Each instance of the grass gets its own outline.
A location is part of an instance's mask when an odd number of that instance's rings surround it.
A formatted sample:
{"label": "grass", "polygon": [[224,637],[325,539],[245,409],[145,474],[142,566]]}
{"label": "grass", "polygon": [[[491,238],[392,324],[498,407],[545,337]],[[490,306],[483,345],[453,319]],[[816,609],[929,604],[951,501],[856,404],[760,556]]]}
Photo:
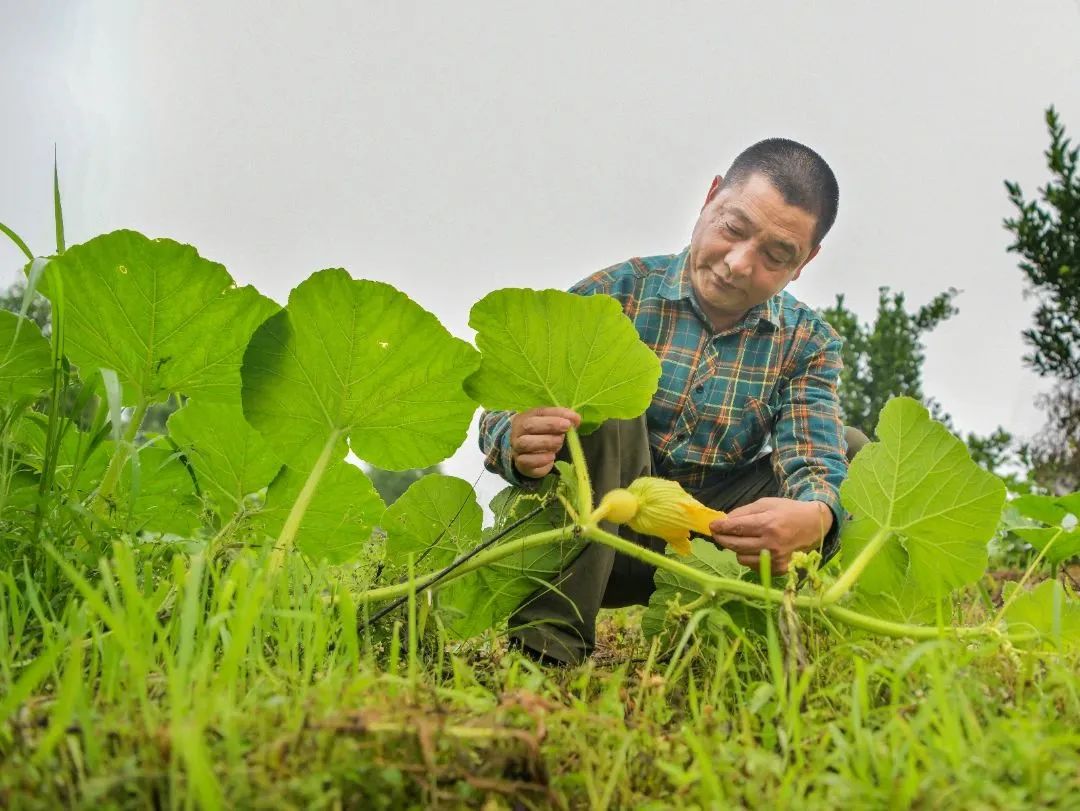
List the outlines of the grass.
{"label": "grass", "polygon": [[[386,619],[375,632],[357,632],[348,571],[311,567],[293,555],[274,579],[266,578],[259,553],[243,550],[210,560],[163,545],[117,546],[93,568],[79,568],[57,554],[50,557],[60,573],[51,592],[43,590],[31,570],[12,561],[0,574],[0,759],[0,806],[7,808],[396,808],[425,806],[503,808],[1080,808],[1080,655],[1019,652],[1003,641],[910,643],[837,632],[816,622],[759,635],[740,631],[712,641],[684,636],[674,655],[662,657],[640,637],[637,610],[606,614],[598,654],[581,668],[546,670],[507,648],[496,634],[466,643],[450,643],[423,610]],[[426,625],[418,644],[410,644],[405,628]],[[966,620],[978,619],[983,604],[973,597]]]}

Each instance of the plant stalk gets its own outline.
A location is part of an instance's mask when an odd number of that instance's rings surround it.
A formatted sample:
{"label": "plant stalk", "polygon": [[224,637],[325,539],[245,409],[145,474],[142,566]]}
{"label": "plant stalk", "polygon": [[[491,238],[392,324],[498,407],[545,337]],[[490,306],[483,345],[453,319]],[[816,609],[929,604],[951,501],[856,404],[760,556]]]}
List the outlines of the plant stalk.
{"label": "plant stalk", "polygon": [[[527,536],[492,548],[475,556],[438,581],[440,588],[475,570],[514,554],[523,552],[529,549],[551,543],[570,539],[576,528],[573,525]],[[408,594],[411,587],[419,592],[427,587],[425,585],[415,586],[407,581],[364,591],[354,597],[358,603],[371,603],[394,599]]]}
{"label": "plant stalk", "polygon": [[571,427],[566,436],[568,450],[575,470],[577,481],[577,508],[580,521],[586,521],[593,511],[593,500],[590,480],[584,453],[577,430]]}
{"label": "plant stalk", "polygon": [[997,625],[1004,617],[1008,609],[1018,596],[1022,594],[1024,587],[1056,541],[1064,534],[1065,530],[1062,526],[1043,547],[1027,569],[1008,599],[1004,601],[1001,607],[990,622],[991,625]]}
{"label": "plant stalk", "polygon": [[313,498],[318,485],[330,462],[341,435],[340,429],[334,429],[330,434],[289,513],[280,533],[269,561],[268,570],[271,576],[275,573],[294,544],[295,538],[305,514]]}
{"label": "plant stalk", "polygon": [[878,530],[848,568],[844,570],[840,577],[829,587],[821,597],[820,601],[823,606],[834,604],[849,592],[868,565],[890,538],[892,534],[890,530],[883,527]]}
{"label": "plant stalk", "polygon": [[[767,603],[780,603],[784,592],[764,585],[713,575],[604,531],[593,525],[581,526],[571,526],[532,535],[490,549],[470,560],[438,583],[439,588],[470,572],[531,548],[570,538],[579,531],[590,541],[603,544],[643,562],[665,570],[692,581],[701,588],[703,594],[691,604],[697,606],[724,594]],[[821,596],[801,595],[793,598],[792,603],[798,608],[809,611],[819,611],[847,625],[890,637],[928,640],[952,637],[965,638],[996,635],[995,629],[986,626],[949,628],[900,623],[874,617],[829,603]],[[364,591],[355,597],[362,604],[391,600],[408,594],[410,589],[421,590],[412,581]]]}

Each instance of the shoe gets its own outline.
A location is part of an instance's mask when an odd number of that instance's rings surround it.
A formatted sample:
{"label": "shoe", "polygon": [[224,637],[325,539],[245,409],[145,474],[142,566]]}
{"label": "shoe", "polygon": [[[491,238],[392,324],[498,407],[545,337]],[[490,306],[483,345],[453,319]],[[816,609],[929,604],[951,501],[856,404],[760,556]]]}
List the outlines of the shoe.
{"label": "shoe", "polygon": [[545,667],[560,668],[568,668],[573,667],[575,663],[565,661],[527,646],[519,639],[515,637],[509,637],[508,644],[508,650],[516,651],[532,661]]}

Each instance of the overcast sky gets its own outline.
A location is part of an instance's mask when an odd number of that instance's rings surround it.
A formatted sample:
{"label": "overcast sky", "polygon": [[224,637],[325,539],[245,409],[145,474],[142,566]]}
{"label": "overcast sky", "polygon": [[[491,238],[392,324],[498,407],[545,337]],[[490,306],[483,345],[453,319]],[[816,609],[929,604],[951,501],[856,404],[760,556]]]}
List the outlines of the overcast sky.
{"label": "overcast sky", "polygon": [[[1029,193],[1046,180],[1044,109],[1053,102],[1073,136],[1080,138],[1080,2],[1073,0],[934,2],[541,2],[65,2],[0,0],[0,101],[0,217],[42,254],[51,251],[51,148],[58,147],[70,244],[122,226],[187,242],[278,301],[311,272],[330,265],[399,286],[465,339],[469,306],[500,286],[566,287],[592,271],[632,256],[676,252],[685,245],[709,180],[749,143],[775,134],[801,140],[821,152],[837,172],[842,192],[838,223],[792,292],[813,306],[827,306],[838,292],[867,320],[882,284],[905,292],[914,306],[955,285],[961,313],[928,337],[925,387],[965,430],[1033,433],[1041,422],[1032,400],[1041,383],[1022,366],[1020,333],[1032,314],[1001,220],[1011,214],[1001,181],[1017,179]],[[449,467],[472,480],[480,466],[472,437]],[[2,280],[15,279],[21,255],[0,243]],[[499,485],[487,479],[480,489],[489,496]]]}

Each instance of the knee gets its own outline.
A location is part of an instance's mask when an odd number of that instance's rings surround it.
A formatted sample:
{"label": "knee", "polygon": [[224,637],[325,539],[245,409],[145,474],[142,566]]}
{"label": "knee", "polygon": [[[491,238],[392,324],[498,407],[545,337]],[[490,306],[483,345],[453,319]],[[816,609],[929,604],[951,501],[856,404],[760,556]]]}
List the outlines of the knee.
{"label": "knee", "polygon": [[849,461],[853,459],[855,456],[870,440],[865,433],[855,427],[849,426],[844,426],[844,437],[847,447],[846,454]]}

